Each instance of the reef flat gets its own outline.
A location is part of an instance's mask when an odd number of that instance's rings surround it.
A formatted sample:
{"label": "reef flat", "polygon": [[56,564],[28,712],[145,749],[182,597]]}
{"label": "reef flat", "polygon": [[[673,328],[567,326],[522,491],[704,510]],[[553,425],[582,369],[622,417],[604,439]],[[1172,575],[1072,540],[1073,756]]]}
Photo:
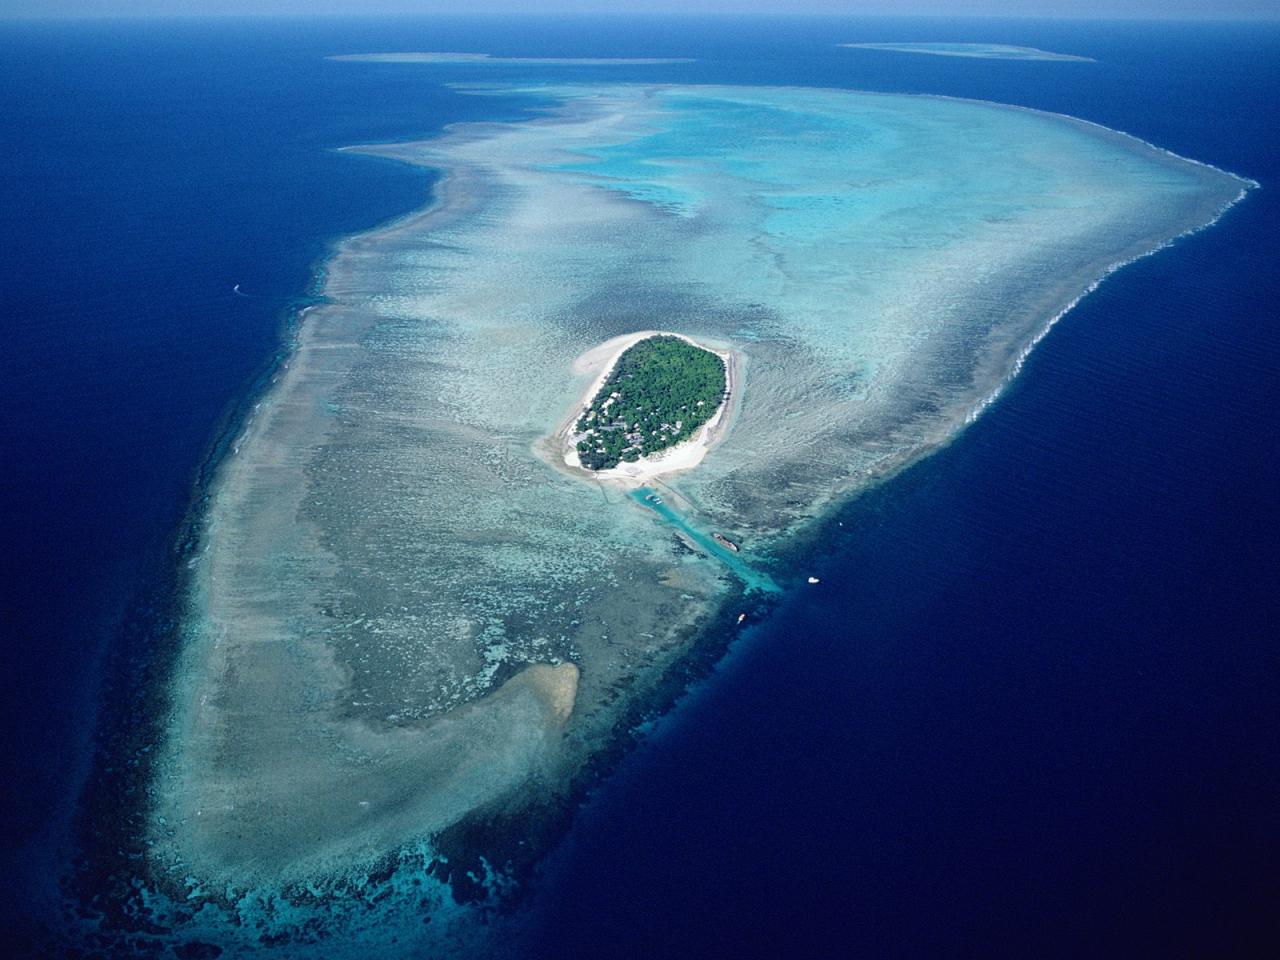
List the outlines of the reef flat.
{"label": "reef flat", "polygon": [[[833,503],[948,439],[994,395],[1049,325],[1111,270],[1213,220],[1248,188],[1245,181],[1092,124],[1017,108],[944,98],[817,89],[594,85],[526,88],[559,105],[533,121],[460,125],[436,141],[358,148],[444,172],[430,209],[342,243],[325,268],[322,302],[303,316],[291,357],[220,470],[202,527],[150,822],[150,870],[202,890],[283,888],[369,864],[475,817],[562,802],[585,762],[618,740],[632,704],[658,688],[720,609],[760,583],[750,575]],[[547,436],[586,385],[573,360],[600,341],[660,326],[710,344],[732,343],[749,375],[730,433],[700,467],[669,481],[661,512],[620,491],[569,476],[547,457]],[[676,527],[746,533],[744,552],[728,566]]]}
{"label": "reef flat", "polygon": [[847,48],[862,49],[956,57],[1009,60],[1055,61],[1064,62],[1095,62],[1093,58],[1052,52],[1030,47],[1000,44],[943,42],[881,42],[877,43],[847,43],[839,45]]}

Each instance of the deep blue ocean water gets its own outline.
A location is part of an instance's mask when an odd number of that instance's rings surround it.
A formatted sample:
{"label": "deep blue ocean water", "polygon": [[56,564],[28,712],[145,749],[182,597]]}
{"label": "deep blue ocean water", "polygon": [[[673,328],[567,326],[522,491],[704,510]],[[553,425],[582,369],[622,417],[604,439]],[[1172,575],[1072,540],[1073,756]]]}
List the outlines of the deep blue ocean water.
{"label": "deep blue ocean water", "polygon": [[[0,739],[4,930],[38,927],[47,891],[79,856],[70,828],[93,743],[118,716],[97,706],[135,674],[208,464],[278,354],[291,308],[307,295],[328,243],[421,205],[430,193],[430,174],[329,149],[346,144],[427,137],[451,121],[518,114],[519,103],[452,93],[439,80],[564,76],[803,84],[944,93],[1034,106],[1085,117],[1263,182],[1218,225],[1110,278],[1040,344],[1011,390],[951,446],[850,505],[809,570],[823,580],[752,631],[590,798],[529,895],[528,952],[575,956],[886,956],[1273,955],[1280,946],[1280,664],[1277,652],[1280,466],[1278,329],[1280,30],[1274,26],[950,21],[674,21],[284,21],[4,25],[0,30],[1,225],[0,474]],[[526,55],[699,56],[699,63],[658,68],[438,68],[328,63],[324,54],[389,49],[455,49]],[[1096,57],[1098,64],[994,62],[832,49],[837,41],[926,39],[1013,43]]]}

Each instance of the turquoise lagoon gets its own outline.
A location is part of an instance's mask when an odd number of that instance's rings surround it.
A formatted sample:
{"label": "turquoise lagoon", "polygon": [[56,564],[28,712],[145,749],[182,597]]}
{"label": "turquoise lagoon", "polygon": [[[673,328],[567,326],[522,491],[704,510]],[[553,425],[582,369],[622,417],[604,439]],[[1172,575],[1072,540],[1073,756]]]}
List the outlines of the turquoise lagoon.
{"label": "turquoise lagoon", "polygon": [[[357,149],[444,171],[431,208],[341,244],[325,266],[323,303],[305,311],[290,359],[246,426],[213,489],[190,578],[184,639],[151,815],[151,873],[201,898],[244,903],[268,890],[317,889],[405,850],[430,858],[430,838],[473,817],[510,820],[564,804],[589,760],[617,743],[676,666],[760,595],[802,579],[779,559],[832,505],[949,439],[996,393],[1046,327],[1111,270],[1213,220],[1248,188],[1245,181],[1094,125],[1028,110],[945,98],[803,89],[604,85],[526,87],[549,107],[533,121],[458,125],[439,140]],[[698,468],[659,485],[663,510],[623,489],[586,481],[562,468],[553,434],[587,387],[573,360],[607,338],[656,326],[739,352],[744,381],[730,432]],[[744,544],[730,564],[707,544],[713,529]]]}

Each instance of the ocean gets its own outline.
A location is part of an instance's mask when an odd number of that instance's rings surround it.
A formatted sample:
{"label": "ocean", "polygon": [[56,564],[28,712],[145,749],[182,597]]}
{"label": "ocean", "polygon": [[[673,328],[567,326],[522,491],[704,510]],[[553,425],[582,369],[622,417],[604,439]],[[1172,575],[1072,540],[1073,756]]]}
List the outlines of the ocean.
{"label": "ocean", "polygon": [[[848,504],[797,575],[820,578],[751,629],[590,793],[521,901],[509,935],[519,953],[582,956],[756,955],[764,943],[814,955],[1258,954],[1274,949],[1280,742],[1274,640],[1280,440],[1268,417],[1276,405],[1276,102],[1280,92],[1280,31],[1273,26],[976,21],[554,20],[259,21],[5,25],[3,101],[6,349],[0,353],[4,670],[3,704],[5,927],[53,954],[71,938],[58,889],[102,909],[116,892],[92,887],[104,842],[78,812],[109,806],[120,773],[154,745],[128,740],[138,690],[165,661],[170,597],[213,468],[280,360],[295,311],[317,293],[320,265],[333,242],[420,207],[431,194],[431,172],[331,148],[429,138],[452,122],[526,116],[526,100],[463,96],[440,81],[487,82],[493,68],[335,65],[324,55],[387,49],[465,50],[527,56],[695,57],[694,64],[536,69],[536,79],[601,79],[796,85],[943,94],[1029,106],[1092,120],[1263,184],[1216,225],[1110,277],[1039,344],[1010,388],[950,445]],[[1093,57],[1097,64],[971,60],[832,48],[832,42],[926,40],[1009,43]],[[113,952],[160,951],[159,941],[120,937]],[[334,940],[318,955],[337,956],[353,945]]]}

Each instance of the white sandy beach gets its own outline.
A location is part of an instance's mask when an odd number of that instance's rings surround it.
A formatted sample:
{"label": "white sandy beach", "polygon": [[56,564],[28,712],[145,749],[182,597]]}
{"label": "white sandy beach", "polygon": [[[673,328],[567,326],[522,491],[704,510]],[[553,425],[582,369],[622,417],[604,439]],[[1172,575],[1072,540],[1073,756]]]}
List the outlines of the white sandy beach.
{"label": "white sandy beach", "polygon": [[[657,477],[688,470],[697,466],[711,449],[725,437],[730,421],[728,410],[735,397],[739,379],[737,358],[733,350],[718,350],[683,334],[670,331],[646,330],[613,338],[581,354],[572,365],[573,373],[581,375],[599,371],[558,433],[563,449],[563,463],[577,474],[628,487],[644,486]],[[623,353],[636,343],[657,335],[678,337],[693,345],[714,353],[724,361],[726,372],[726,395],[717,411],[695,436],[657,454],[601,471],[589,471],[582,467],[576,449],[576,424],[582,411],[597,394]]]}

